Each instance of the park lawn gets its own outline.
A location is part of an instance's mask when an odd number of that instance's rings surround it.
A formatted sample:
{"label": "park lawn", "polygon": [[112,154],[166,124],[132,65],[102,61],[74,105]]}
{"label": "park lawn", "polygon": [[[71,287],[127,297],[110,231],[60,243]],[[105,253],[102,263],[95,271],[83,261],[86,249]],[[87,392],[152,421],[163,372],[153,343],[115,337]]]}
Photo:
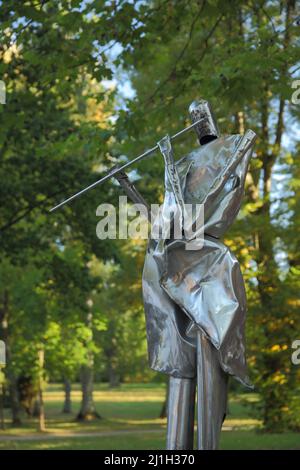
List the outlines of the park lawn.
{"label": "park lawn", "polygon": [[[8,449],[15,450],[96,450],[159,450],[165,448],[165,437],[164,433],[150,434],[144,431],[142,434],[138,434],[127,436],[101,437],[61,438],[56,440],[42,441],[44,440],[32,441],[24,441],[18,442],[14,441],[7,443],[0,442],[0,450]],[[222,434],[220,449],[227,450],[300,450],[300,435],[296,433],[272,434],[259,434],[254,431],[224,431]]]}
{"label": "park lawn", "polygon": [[[147,449],[152,450],[165,448],[165,438],[166,420],[159,417],[165,393],[163,384],[123,384],[120,388],[110,389],[105,385],[95,385],[95,399],[97,410],[103,418],[87,423],[77,423],[75,417],[80,405],[80,393],[79,386],[75,385],[72,392],[73,408],[72,416],[61,414],[63,395],[61,386],[56,384],[49,384],[45,394],[45,403],[47,423],[47,431],[42,434],[37,431],[37,423],[35,419],[28,419],[24,417],[24,424],[17,428],[12,428],[9,423],[9,414],[6,410],[6,429],[0,432],[0,449],[90,449],[123,450]],[[258,400],[258,395],[251,393],[235,393],[230,396],[229,407],[229,413],[222,432],[220,449],[300,449],[300,433],[265,434],[260,431],[261,423],[252,417],[249,403]]]}

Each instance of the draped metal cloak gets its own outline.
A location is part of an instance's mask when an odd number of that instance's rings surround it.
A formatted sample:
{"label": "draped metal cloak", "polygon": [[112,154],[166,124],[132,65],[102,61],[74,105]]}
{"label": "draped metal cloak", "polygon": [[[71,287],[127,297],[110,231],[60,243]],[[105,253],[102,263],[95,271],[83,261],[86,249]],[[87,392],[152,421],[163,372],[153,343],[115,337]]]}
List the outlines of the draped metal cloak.
{"label": "draped metal cloak", "polygon": [[[165,160],[165,193],[164,202],[155,222],[159,228],[163,229],[171,209],[177,207],[183,215],[183,204],[204,204],[204,237],[202,249],[189,249],[192,239],[185,236],[181,239],[176,239],[172,233],[167,237],[150,239],[148,246],[143,273],[143,292],[146,320],[149,360],[151,368],[176,377],[191,378],[196,376],[195,329],[199,328],[216,349],[222,369],[244,384],[249,386],[245,354],[245,338],[244,333],[246,309],[246,298],[244,284],[239,264],[235,256],[220,239],[233,222],[239,211],[244,190],[244,183],[255,137],[253,131],[247,131],[245,135],[233,135],[221,137],[197,149],[175,162],[170,140],[168,135],[158,143]],[[194,214],[193,224],[198,216]]]}

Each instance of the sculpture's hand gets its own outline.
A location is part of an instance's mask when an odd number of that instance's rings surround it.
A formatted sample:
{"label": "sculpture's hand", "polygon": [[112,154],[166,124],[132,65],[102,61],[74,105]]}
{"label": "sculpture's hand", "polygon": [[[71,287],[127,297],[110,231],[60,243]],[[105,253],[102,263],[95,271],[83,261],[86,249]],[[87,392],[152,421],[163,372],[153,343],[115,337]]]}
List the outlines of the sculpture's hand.
{"label": "sculpture's hand", "polygon": [[169,135],[167,135],[162,139],[158,143],[159,148],[164,158],[165,163],[166,173],[177,203],[183,214],[184,212],[184,199],[181,186],[180,180],[175,163],[173,151]]}
{"label": "sculpture's hand", "polygon": [[[136,188],[133,183],[129,180],[128,175],[123,171],[119,171],[121,172],[116,173],[115,177],[126,194],[134,204],[140,204],[144,205],[147,211],[148,218],[150,221],[151,214],[150,207],[138,190]],[[114,168],[118,168],[117,164]]]}

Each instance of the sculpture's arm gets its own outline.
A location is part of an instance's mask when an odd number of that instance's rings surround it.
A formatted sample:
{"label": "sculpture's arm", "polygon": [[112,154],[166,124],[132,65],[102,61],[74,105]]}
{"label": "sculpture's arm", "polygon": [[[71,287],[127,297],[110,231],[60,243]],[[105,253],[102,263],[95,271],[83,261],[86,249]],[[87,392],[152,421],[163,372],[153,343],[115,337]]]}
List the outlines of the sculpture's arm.
{"label": "sculpture's arm", "polygon": [[147,210],[148,218],[150,218],[151,214],[150,207],[147,203],[143,197],[139,192],[134,185],[129,179],[127,174],[123,171],[116,173],[115,177],[124,191],[131,201],[135,204],[141,204],[145,206]]}
{"label": "sculpture's arm", "polygon": [[175,163],[173,151],[170,139],[171,138],[167,135],[157,143],[163,156],[165,162],[166,176],[171,186],[176,202],[184,215],[184,199],[180,180]]}

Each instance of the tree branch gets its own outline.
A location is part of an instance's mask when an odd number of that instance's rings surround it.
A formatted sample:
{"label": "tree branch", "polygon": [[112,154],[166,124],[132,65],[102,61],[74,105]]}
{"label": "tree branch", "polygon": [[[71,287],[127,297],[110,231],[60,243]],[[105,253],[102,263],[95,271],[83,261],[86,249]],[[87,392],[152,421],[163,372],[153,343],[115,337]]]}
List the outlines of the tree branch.
{"label": "tree branch", "polygon": [[1,227],[0,228],[0,233],[1,233],[8,229],[19,222],[27,216],[34,210],[38,208],[42,208],[45,207],[46,203],[48,203],[50,199],[57,196],[65,191],[66,188],[64,188],[46,197],[46,199],[38,203],[30,205],[22,209],[21,209],[15,214],[14,215],[11,220],[6,223]]}
{"label": "tree branch", "polygon": [[[143,104],[148,104],[154,97],[168,82],[172,77],[176,71],[178,63],[181,61],[186,51],[187,50],[192,38],[195,26],[197,22],[203,11],[206,2],[207,1],[203,0],[201,7],[198,13],[193,20],[191,24],[188,36],[188,38],[185,44],[177,58],[169,74],[159,85],[151,95],[151,96],[146,99]],[[212,31],[214,31],[216,25],[215,25]],[[209,36],[210,38],[211,33],[210,31]],[[207,38],[206,41],[204,42],[207,42]]]}

